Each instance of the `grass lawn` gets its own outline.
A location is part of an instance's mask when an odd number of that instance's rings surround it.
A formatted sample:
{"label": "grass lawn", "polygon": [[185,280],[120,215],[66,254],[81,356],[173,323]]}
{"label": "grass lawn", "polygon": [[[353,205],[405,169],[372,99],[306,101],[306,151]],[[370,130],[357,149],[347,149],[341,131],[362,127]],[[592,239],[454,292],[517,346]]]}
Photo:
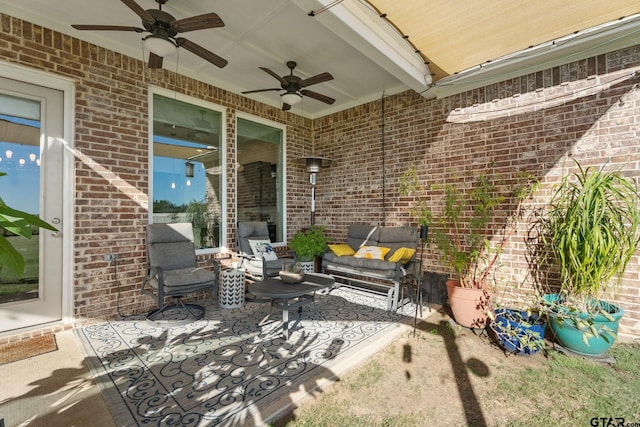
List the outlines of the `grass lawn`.
{"label": "grass lawn", "polygon": [[416,336],[409,332],[364,364],[347,373],[329,388],[316,393],[313,399],[302,404],[289,416],[273,425],[292,427],[328,426],[417,426],[594,426],[619,425],[620,419],[624,419],[624,425],[640,425],[640,343],[616,343],[609,353],[617,362],[610,364],[583,357],[564,355],[553,350],[526,357],[506,354],[485,334],[478,336],[463,328],[451,326],[444,315],[438,314],[420,323]]}
{"label": "grass lawn", "polygon": [[15,299],[11,295],[20,296],[16,299],[22,299],[35,297],[38,295],[33,291],[38,289],[39,265],[39,235],[33,235],[31,239],[27,239],[20,236],[12,236],[7,238],[18,252],[22,254],[25,260],[25,269],[22,278],[18,279],[16,275],[4,267],[0,267],[0,301],[5,302]]}

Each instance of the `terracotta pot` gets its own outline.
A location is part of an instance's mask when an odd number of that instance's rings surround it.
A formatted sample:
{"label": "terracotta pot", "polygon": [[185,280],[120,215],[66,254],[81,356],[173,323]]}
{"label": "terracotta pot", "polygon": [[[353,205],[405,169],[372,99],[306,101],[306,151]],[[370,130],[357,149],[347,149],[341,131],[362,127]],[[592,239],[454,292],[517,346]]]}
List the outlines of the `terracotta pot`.
{"label": "terracotta pot", "polygon": [[470,328],[485,328],[487,323],[488,316],[487,311],[491,309],[491,301],[493,297],[493,292],[483,288],[467,288],[461,287],[458,280],[448,280],[446,283],[448,296],[448,300],[455,322],[462,326]]}

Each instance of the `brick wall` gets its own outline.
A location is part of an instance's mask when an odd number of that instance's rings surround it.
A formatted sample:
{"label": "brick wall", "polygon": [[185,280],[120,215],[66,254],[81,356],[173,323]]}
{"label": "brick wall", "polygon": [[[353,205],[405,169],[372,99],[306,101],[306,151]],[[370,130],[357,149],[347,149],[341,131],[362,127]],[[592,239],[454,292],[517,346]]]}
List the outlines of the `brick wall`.
{"label": "brick wall", "polygon": [[[307,154],[310,138],[311,121],[166,70],[148,70],[143,62],[0,13],[0,60],[19,64],[76,80],[75,143],[76,156],[74,197],[76,217],[74,251],[74,314],[79,322],[93,318],[102,319],[148,311],[154,303],[150,297],[140,295],[139,289],[143,279],[146,258],[144,242],[145,226],[148,222],[148,87],[155,86],[227,107],[227,172],[232,178],[236,162],[235,145],[235,112],[239,111],[287,124],[288,145],[287,158],[291,160]],[[308,178],[303,168],[290,166],[288,173],[289,192],[286,201],[290,206],[305,207]],[[226,247],[235,248],[235,204],[236,184],[229,178],[227,192],[229,225],[225,242]],[[295,224],[307,222],[303,210],[292,209],[288,218],[290,235],[298,228]],[[111,266],[103,260],[103,255],[109,251],[119,255],[117,279]]]}
{"label": "brick wall", "polygon": [[[416,223],[409,213],[410,200],[398,196],[398,178],[412,163],[418,167],[423,184],[445,183],[457,177],[482,173],[512,175],[522,170],[535,172],[543,184],[530,203],[532,207],[542,205],[565,169],[564,159],[572,155],[585,164],[597,165],[608,161],[625,167],[629,176],[639,176],[638,124],[640,120],[640,99],[636,85],[640,82],[635,74],[640,64],[640,47],[619,51],[438,100],[429,100],[409,91],[314,120],[303,118],[166,70],[147,70],[143,62],[4,15],[0,15],[0,59],[76,79],[75,147],[77,151],[75,186],[76,229],[74,285],[75,315],[80,319],[117,317],[116,302],[119,293],[119,311],[128,314],[149,310],[153,302],[147,296],[138,296],[145,263],[144,232],[148,210],[147,98],[150,84],[227,107],[228,175],[233,176],[235,164],[235,112],[240,111],[287,124],[287,223],[289,236],[309,222],[309,185],[306,171],[292,161],[312,153],[332,158],[334,164],[318,173],[316,200],[316,223],[326,225],[330,237],[339,241],[352,221],[393,225]],[[522,227],[507,246],[501,260],[501,298],[512,298],[527,292],[528,279]],[[631,263],[622,290],[613,298],[627,310],[620,332],[640,338],[640,275],[637,256]],[[229,179],[227,188],[228,210],[227,247],[234,247],[236,183]],[[434,248],[428,245],[424,259],[429,270],[443,272]],[[120,254],[118,284],[111,268],[101,257],[107,251]],[[501,210],[493,223],[497,229],[510,212]],[[435,205],[434,193],[424,194]]]}
{"label": "brick wall", "polygon": [[[491,177],[513,178],[521,171],[533,173],[541,180],[541,187],[527,203],[528,212],[544,205],[550,194],[551,188],[572,165],[569,156],[576,158],[584,165],[608,165],[623,168],[626,175],[637,179],[640,174],[640,89],[640,47],[631,48],[503,82],[443,99],[427,100],[412,92],[399,94],[318,119],[313,124],[319,148],[337,160],[328,171],[319,173],[317,222],[326,225],[329,235],[337,241],[344,239],[348,225],[353,222],[393,225],[418,225],[409,212],[413,199],[399,196],[399,177],[413,164],[417,166],[421,182],[425,187],[457,180],[468,181],[481,174]],[[498,263],[498,297],[504,301],[516,299],[525,300],[532,290],[524,240],[527,224],[525,220],[511,238]],[[627,311],[621,323],[621,335],[640,337],[640,276],[637,255],[629,265],[622,288],[612,297]],[[424,258],[428,271],[444,272],[435,247],[428,243]],[[493,229],[498,231],[514,208],[514,203],[505,203],[492,222]],[[422,195],[432,208],[440,201],[437,191],[426,191]]]}

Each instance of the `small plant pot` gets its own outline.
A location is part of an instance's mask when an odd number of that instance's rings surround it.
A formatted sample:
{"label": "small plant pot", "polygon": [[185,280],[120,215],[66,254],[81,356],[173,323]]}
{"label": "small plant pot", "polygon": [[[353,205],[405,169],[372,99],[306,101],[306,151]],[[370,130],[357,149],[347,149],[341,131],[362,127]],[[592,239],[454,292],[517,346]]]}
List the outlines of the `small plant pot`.
{"label": "small plant pot", "polygon": [[495,334],[496,339],[498,343],[505,351],[519,355],[526,356],[532,355],[540,351],[544,346],[544,339],[546,327],[546,323],[544,319],[534,314],[528,314],[524,311],[502,308],[495,311],[495,320],[490,325]]}

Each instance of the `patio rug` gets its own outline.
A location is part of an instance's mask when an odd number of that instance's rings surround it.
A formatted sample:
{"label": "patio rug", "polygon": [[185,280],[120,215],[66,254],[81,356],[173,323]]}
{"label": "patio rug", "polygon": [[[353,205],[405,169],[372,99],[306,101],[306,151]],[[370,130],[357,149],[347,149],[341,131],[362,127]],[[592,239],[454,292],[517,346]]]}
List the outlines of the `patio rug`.
{"label": "patio rug", "polygon": [[31,338],[17,342],[12,342],[0,345],[0,365],[3,364],[25,359],[50,352],[57,350],[57,344],[53,334],[47,334],[40,336]]}
{"label": "patio rug", "polygon": [[363,362],[389,343],[405,330],[400,323],[411,323],[412,307],[408,304],[398,312],[387,312],[385,297],[354,290],[336,289],[329,294],[317,296],[315,304],[305,305],[298,321],[297,313],[290,315],[291,338],[284,340],[281,331],[281,311],[275,308],[268,318],[270,304],[250,302],[240,309],[222,309],[213,305],[207,306],[205,318],[187,325],[167,329],[152,325],[141,316],[86,326],[75,331],[93,374],[118,426],[173,425],[177,426],[260,425],[276,420],[294,408],[310,394],[316,394],[345,372]]}

